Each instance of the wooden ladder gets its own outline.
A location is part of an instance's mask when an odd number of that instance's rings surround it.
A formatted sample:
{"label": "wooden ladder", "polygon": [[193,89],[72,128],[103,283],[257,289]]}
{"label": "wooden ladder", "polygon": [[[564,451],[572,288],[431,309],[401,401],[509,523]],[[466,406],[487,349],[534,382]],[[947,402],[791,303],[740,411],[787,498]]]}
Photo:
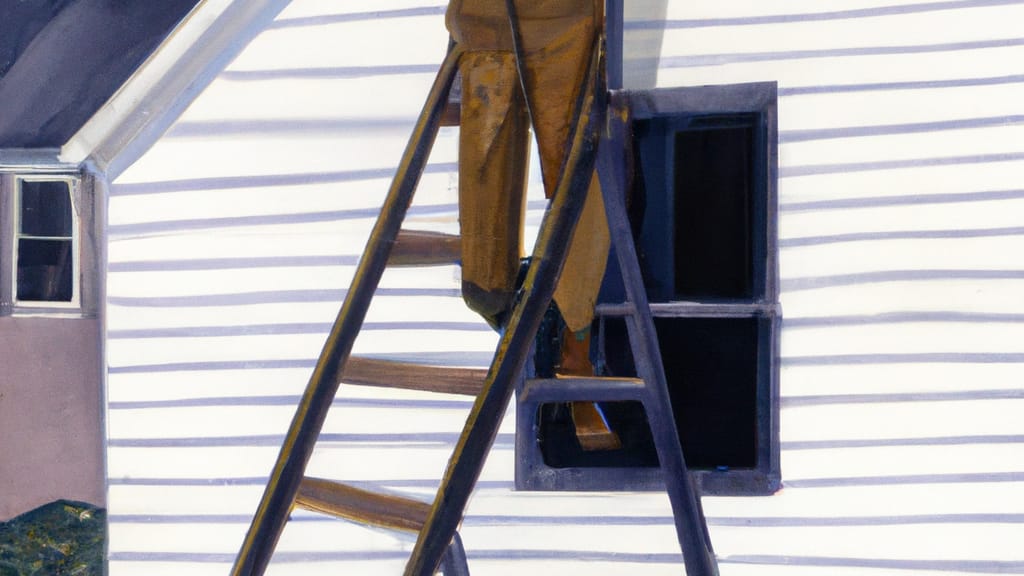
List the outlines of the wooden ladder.
{"label": "wooden ladder", "polygon": [[[429,367],[349,357],[373,295],[387,264],[413,264],[424,250],[407,248],[412,243],[435,245],[430,262],[458,253],[458,238],[400,231],[445,111],[460,55],[459,47],[452,44],[431,89],[348,291],[290,426],[258,508],[232,570],[234,576],[263,575],[293,505],[373,525],[419,533],[404,574],[426,576],[441,568],[447,576],[469,574],[457,529],[514,390],[521,378],[536,332],[552,298],[593,171],[608,106],[601,51],[595,48],[588,75],[589,84],[576,112],[569,153],[552,200],[544,216],[524,283],[488,371]],[[474,395],[475,401],[432,504],[393,495],[378,494],[328,480],[303,477],[314,447],[340,382]],[[650,316],[632,247],[617,249],[621,258],[632,259],[632,307],[630,332],[638,360],[640,379],[587,379],[526,382],[524,393],[536,401],[576,394],[581,400],[640,399],[647,407],[670,494],[688,575],[709,576],[717,573],[698,500],[690,483],[676,433]],[[631,238],[622,200],[622,166],[615,172],[610,170],[605,192],[613,239]],[[621,148],[625,120],[615,120],[618,141],[608,140],[603,165],[621,164],[612,151]]]}

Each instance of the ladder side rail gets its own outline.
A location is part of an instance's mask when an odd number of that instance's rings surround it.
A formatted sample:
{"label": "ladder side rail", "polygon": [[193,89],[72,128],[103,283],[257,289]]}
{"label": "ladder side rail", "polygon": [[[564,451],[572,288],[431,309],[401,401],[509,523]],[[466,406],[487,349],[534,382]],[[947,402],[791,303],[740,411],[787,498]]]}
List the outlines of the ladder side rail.
{"label": "ladder side rail", "polygon": [[431,512],[415,546],[405,571],[406,576],[429,576],[435,571],[462,518],[466,504],[478,478],[512,394],[516,381],[521,375],[536,332],[554,293],[575,227],[581,213],[593,171],[599,138],[599,129],[603,127],[605,110],[602,42],[597,38],[587,73],[588,82],[576,111],[569,154],[562,170],[552,201],[544,215],[522,291],[523,297],[517,303],[500,341],[482,392],[475,402],[438,490]]}
{"label": "ladder side rail", "polygon": [[264,493],[232,570],[232,576],[258,576],[264,573],[286,522],[305,469],[340,383],[340,377],[386,265],[438,131],[461,53],[457,46],[452,43],[440,68],[406,148],[377,221],[370,235],[354,276],[352,284],[340,309],[288,431]]}
{"label": "ladder side rail", "polygon": [[718,574],[717,563],[711,546],[701,505],[686,466],[676,426],[670,410],[671,403],[656,333],[643,281],[624,201],[626,179],[625,168],[629,118],[628,95],[620,90],[610,95],[608,138],[600,147],[598,157],[598,171],[605,204],[610,234],[617,256],[628,301],[634,307],[634,313],[626,316],[627,330],[638,375],[647,383],[648,401],[645,406],[675,518],[678,536],[688,576],[712,576]]}

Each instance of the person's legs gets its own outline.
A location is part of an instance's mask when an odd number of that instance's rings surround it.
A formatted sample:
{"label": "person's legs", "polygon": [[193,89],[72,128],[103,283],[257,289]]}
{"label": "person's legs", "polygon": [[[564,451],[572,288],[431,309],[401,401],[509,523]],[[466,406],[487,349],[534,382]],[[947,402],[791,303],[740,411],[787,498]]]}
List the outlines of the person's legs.
{"label": "person's legs", "polygon": [[[521,71],[526,87],[530,118],[526,119],[504,0],[452,0],[446,20],[453,37],[470,51],[459,66],[464,78],[460,146],[460,212],[463,252],[463,298],[496,328],[514,302],[515,281],[520,253],[523,188],[526,165],[527,130],[523,123],[532,121],[538,144],[546,196],[551,197],[560,177],[579,93],[587,88],[586,73],[603,20],[603,0],[564,0],[560,2],[518,2],[521,48],[526,68]],[[609,249],[609,238],[600,188],[594,175],[554,298],[568,328],[563,336],[559,374],[593,375],[593,368],[589,358],[589,331]],[[585,449],[614,449],[620,445],[617,435],[608,428],[596,403],[574,403],[573,411],[578,438]]]}
{"label": "person's legs", "polygon": [[[546,193],[549,197],[553,194],[562,170],[579,94],[588,88],[587,70],[601,23],[600,3],[577,0],[581,5],[573,12],[577,18],[562,18],[562,30],[556,32],[553,28],[530,30],[528,21],[524,21],[522,33],[526,63],[527,97],[538,142]],[[554,298],[566,326],[562,335],[558,375],[591,376],[594,371],[590,358],[590,328],[599,289],[602,282],[610,244],[601,190],[595,173],[586,192],[587,197],[570,246]],[[590,402],[573,402],[571,408],[577,439],[584,450],[611,450],[621,448],[621,441],[605,419],[598,404]],[[537,45],[542,37],[545,45]]]}

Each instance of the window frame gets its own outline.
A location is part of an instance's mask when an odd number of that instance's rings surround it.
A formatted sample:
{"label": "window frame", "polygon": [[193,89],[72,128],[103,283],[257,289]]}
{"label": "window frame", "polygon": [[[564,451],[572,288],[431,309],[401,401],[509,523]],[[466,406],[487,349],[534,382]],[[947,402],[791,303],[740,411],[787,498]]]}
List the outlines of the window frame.
{"label": "window frame", "polygon": [[[0,244],[4,245],[3,258],[0,265],[0,315],[76,315],[83,311],[82,242],[83,217],[81,204],[84,183],[81,172],[65,171],[19,171],[0,174],[0,190],[3,198],[0,202],[0,223],[4,229],[0,233]],[[21,233],[22,186],[23,182],[62,182],[67,184],[71,214],[70,246],[72,291],[70,300],[51,301],[18,299],[18,252],[21,239],[44,238]],[[62,241],[69,238],[61,236]]]}
{"label": "window frame", "polygon": [[[675,132],[668,128],[682,126],[696,117],[736,114],[752,114],[760,123],[754,136],[755,165],[762,178],[754,184],[752,213],[753,291],[750,298],[672,300],[651,302],[652,315],[657,318],[753,318],[758,324],[756,368],[756,462],[753,467],[723,470],[691,469],[704,493],[726,495],[765,495],[773,493],[781,487],[779,435],[779,348],[782,312],[779,304],[777,167],[778,162],[777,111],[777,86],[775,82],[758,83],[657,89],[629,92],[633,121],[660,121],[667,127],[662,130],[666,143],[675,138]],[[662,490],[664,485],[659,468],[630,467],[576,467],[554,468],[544,463],[537,440],[540,421],[535,407],[520,404],[517,412],[516,465],[516,487],[527,490]],[[606,290],[609,278],[615,283],[614,270],[607,280],[598,309],[598,322],[622,300],[621,287]],[[663,157],[661,190],[672,194],[672,148],[667,145]],[[666,233],[666,228],[653,232],[645,226],[641,234]],[[642,237],[638,239],[638,251],[645,241]],[[612,258],[609,268],[617,269]]]}

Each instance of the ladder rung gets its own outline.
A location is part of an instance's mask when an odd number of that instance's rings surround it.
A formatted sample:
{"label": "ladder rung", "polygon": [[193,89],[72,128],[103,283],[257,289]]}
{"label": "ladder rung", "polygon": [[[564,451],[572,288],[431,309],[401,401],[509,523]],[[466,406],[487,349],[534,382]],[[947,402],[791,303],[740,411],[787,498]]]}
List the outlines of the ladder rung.
{"label": "ladder rung", "polygon": [[487,369],[443,367],[365,358],[351,356],[346,363],[341,379],[344,383],[476,396],[481,392],[487,373]]}
{"label": "ladder rung", "polygon": [[367,524],[386,528],[416,532],[421,530],[431,509],[430,504],[400,496],[376,493],[325,479],[306,477],[301,481],[295,500],[295,505],[301,508]]}
{"label": "ladder rung", "polygon": [[391,252],[388,262],[389,266],[414,266],[441,265],[457,263],[461,258],[461,236],[427,231],[401,230]]}
{"label": "ladder rung", "polygon": [[624,302],[620,303],[608,303],[595,305],[595,315],[600,316],[627,316],[635,314],[637,310],[635,306],[632,302]]}
{"label": "ladder rung", "polygon": [[558,377],[543,379],[530,379],[525,382],[520,398],[521,402],[535,402],[604,401],[642,400],[647,390],[644,381],[638,378],[608,377]]}

